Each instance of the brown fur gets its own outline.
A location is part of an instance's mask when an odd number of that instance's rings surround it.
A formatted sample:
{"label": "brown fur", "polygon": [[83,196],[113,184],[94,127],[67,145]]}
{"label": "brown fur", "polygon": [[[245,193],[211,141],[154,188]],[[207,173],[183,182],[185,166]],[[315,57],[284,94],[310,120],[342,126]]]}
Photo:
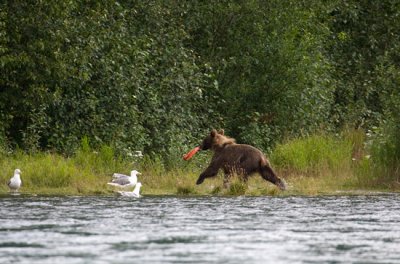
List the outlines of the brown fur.
{"label": "brown fur", "polygon": [[222,168],[225,174],[224,181],[224,186],[227,187],[230,179],[233,174],[241,175],[243,180],[247,181],[248,177],[254,173],[258,173],[266,180],[278,186],[280,189],[285,190],[286,186],[285,182],[277,176],[270,166],[269,162],[262,152],[256,148],[249,145],[241,144],[236,144],[234,139],[225,136],[223,130],[217,131],[213,129],[209,135],[205,138],[200,146],[201,150],[211,149],[214,153],[210,164],[205,171],[201,173],[196,183],[196,184],[200,184],[207,178],[216,176],[220,168]]}

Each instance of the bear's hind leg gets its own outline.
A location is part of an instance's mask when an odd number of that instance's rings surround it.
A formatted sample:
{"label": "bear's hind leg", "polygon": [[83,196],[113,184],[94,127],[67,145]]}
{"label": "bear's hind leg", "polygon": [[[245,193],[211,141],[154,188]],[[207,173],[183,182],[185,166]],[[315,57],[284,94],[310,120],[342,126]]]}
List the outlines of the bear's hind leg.
{"label": "bear's hind leg", "polygon": [[286,190],[286,185],[285,181],[284,181],[278,177],[276,175],[270,166],[262,166],[260,169],[260,173],[263,178],[268,181],[276,185],[282,190]]}

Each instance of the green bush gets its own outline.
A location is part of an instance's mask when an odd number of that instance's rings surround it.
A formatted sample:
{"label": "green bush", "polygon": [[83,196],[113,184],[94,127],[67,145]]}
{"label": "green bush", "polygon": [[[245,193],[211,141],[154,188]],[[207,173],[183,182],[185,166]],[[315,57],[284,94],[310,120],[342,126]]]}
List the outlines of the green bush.
{"label": "green bush", "polygon": [[210,70],[186,44],[190,37],[181,22],[181,16],[174,11],[180,8],[179,3],[157,1],[152,4],[127,2],[121,3],[109,0],[101,3],[93,2],[83,4],[77,1],[47,3],[43,2],[14,2],[10,4],[1,4],[0,21],[0,68],[1,72],[0,121],[10,142],[26,150],[54,150],[71,156],[80,146],[80,139],[87,135],[95,149],[107,144],[124,156],[139,150],[149,154],[156,152],[166,158],[175,150],[176,146],[189,144],[206,128],[213,125],[213,121],[205,121],[205,117],[214,110],[209,94],[216,88],[210,74]]}
{"label": "green bush", "polygon": [[[90,140],[91,148],[100,152],[97,156],[89,154],[87,158],[109,160],[112,155],[126,157],[137,151],[161,159],[167,169],[174,168],[182,153],[198,142],[210,128],[224,127],[229,135],[244,143],[249,143],[269,152],[285,138],[303,137],[322,130],[337,132],[348,126],[353,129],[370,129],[388,122],[397,122],[398,105],[400,34],[394,34],[400,27],[400,9],[398,0],[368,1],[364,0],[304,1],[257,0],[243,1],[135,1],[1,1],[0,6],[0,138],[11,149],[19,148],[34,153],[38,151],[53,151],[72,157],[81,147],[81,139],[86,136]],[[309,152],[304,161],[298,160],[297,166],[303,168],[309,163],[319,163]],[[315,153],[324,151],[314,147]]]}

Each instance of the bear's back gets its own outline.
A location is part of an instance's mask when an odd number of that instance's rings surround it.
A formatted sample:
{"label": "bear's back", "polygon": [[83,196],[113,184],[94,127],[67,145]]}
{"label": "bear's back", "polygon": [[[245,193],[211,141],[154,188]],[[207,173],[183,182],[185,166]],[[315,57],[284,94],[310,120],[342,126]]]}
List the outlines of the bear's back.
{"label": "bear's back", "polygon": [[242,164],[246,166],[258,166],[261,160],[265,159],[264,154],[258,149],[252,146],[244,144],[231,144],[226,146],[219,151],[215,153],[215,157],[214,158],[219,160],[224,163],[233,164],[237,165]]}

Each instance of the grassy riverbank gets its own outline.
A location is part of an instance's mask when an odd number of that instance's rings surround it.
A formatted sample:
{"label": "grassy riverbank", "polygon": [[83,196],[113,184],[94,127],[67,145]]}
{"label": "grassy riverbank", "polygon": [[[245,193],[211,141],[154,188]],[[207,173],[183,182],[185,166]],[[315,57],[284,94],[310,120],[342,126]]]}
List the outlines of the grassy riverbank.
{"label": "grassy riverbank", "polygon": [[143,173],[139,178],[143,185],[142,190],[143,195],[274,195],[309,195],[345,193],[356,193],[362,191],[400,191],[398,181],[392,177],[385,177],[374,167],[373,160],[364,148],[365,137],[363,133],[353,132],[337,136],[318,135],[302,139],[296,139],[277,146],[270,156],[271,162],[278,174],[286,180],[289,187],[287,191],[281,192],[275,186],[254,175],[246,185],[236,179],[233,180],[229,189],[222,189],[222,175],[205,181],[202,185],[196,187],[195,182],[198,176],[207,165],[212,153],[199,153],[190,161],[177,160],[172,168],[166,168],[159,159],[139,158],[123,159],[116,156],[111,148],[105,147],[96,152],[85,146],[72,157],[68,158],[52,153],[44,153],[28,154],[21,152],[0,155],[0,193],[8,193],[7,183],[15,168],[21,168],[22,174],[23,186],[20,191],[27,194],[66,195],[102,195],[111,194],[116,190],[106,184],[111,179],[111,175],[115,172],[129,174],[130,169],[136,169]]}

